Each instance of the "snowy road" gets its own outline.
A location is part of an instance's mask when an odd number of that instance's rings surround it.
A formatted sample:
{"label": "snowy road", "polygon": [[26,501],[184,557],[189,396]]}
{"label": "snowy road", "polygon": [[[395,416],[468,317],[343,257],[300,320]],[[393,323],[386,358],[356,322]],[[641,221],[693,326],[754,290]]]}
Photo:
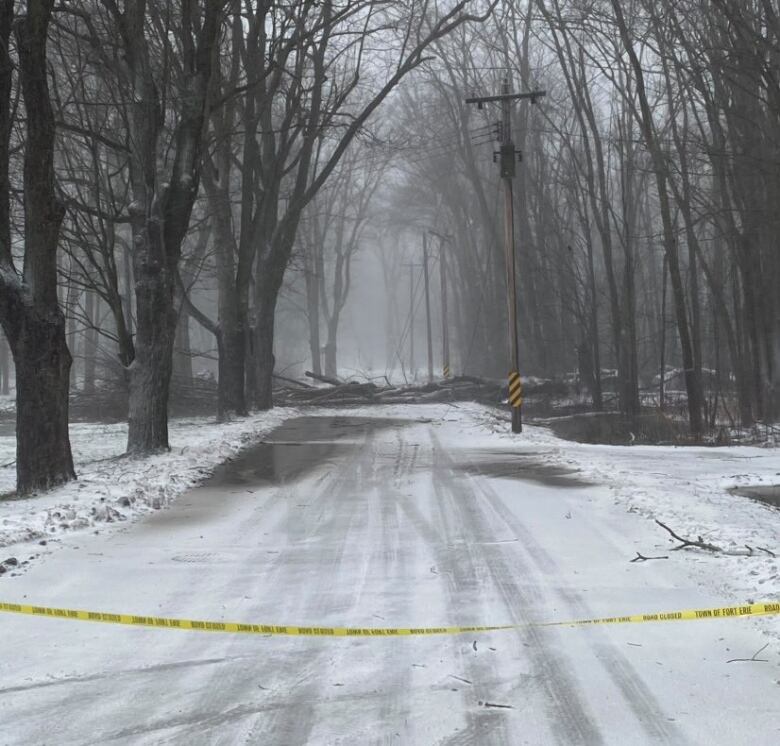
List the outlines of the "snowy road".
{"label": "snowy road", "polygon": [[[656,546],[659,534],[649,521],[615,506],[604,488],[551,465],[542,451],[519,438],[511,456],[506,442],[467,432],[460,422],[422,420],[423,409],[410,409],[408,420],[338,416],[292,420],[201,488],[185,493],[173,506],[109,535],[67,537],[64,548],[33,564],[27,573],[0,581],[1,600],[166,616],[325,626],[422,626],[520,623],[715,605],[730,602],[698,587],[680,560],[629,564],[636,551]],[[767,663],[726,663],[730,658],[749,658],[766,640],[749,619],[582,629],[529,627],[518,631],[455,637],[376,639],[267,638],[117,627],[0,614],[0,744],[439,744],[768,744],[780,741],[780,686],[776,649]]]}

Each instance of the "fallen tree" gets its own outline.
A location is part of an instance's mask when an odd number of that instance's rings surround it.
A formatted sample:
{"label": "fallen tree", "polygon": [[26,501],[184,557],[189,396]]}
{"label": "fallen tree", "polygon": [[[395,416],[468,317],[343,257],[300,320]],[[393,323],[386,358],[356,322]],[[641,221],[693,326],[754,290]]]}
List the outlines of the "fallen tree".
{"label": "fallen tree", "polygon": [[305,376],[324,384],[328,387],[303,387],[290,379],[278,379],[274,394],[277,403],[289,406],[298,405],[330,406],[335,405],[403,404],[430,403],[452,401],[475,401],[492,404],[500,403],[506,396],[506,387],[497,382],[464,376],[423,385],[392,386],[388,383],[381,386],[372,381],[346,381],[305,371]]}

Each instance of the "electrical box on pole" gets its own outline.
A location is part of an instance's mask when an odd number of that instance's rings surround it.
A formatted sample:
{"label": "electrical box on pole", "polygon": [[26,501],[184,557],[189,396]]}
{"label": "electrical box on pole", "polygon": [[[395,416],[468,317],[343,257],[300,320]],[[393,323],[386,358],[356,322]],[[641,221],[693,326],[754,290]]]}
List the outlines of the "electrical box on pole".
{"label": "electrical box on pole", "polygon": [[500,148],[499,154],[500,174],[502,178],[514,178],[516,174],[515,162],[515,150],[514,145],[511,141],[508,143],[502,144]]}

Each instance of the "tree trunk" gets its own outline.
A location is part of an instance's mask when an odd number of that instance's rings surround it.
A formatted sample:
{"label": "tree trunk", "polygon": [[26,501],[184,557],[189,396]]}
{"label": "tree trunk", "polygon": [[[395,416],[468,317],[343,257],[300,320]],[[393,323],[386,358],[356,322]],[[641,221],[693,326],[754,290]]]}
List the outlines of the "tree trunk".
{"label": "tree trunk", "polygon": [[[307,247],[306,256],[305,281],[306,285],[307,315],[309,330],[309,343],[312,367],[312,371],[318,375],[322,373],[322,364],[320,330],[320,288],[321,282],[319,273],[322,271],[321,248],[314,242]],[[314,236],[316,241],[319,236]]]}
{"label": "tree trunk", "polygon": [[17,493],[22,494],[47,489],[75,478],[75,474],[68,434],[69,374],[72,360],[66,344],[64,315],[57,313],[27,319],[23,322],[15,347],[15,357],[17,372]]}
{"label": "tree trunk", "polygon": [[243,322],[236,318],[223,316],[220,320],[220,332],[218,336],[219,362],[218,413],[220,420],[229,419],[232,415],[243,416],[247,415],[245,389],[246,330]]}
{"label": "tree trunk", "polygon": [[248,295],[248,283],[249,271],[242,267],[241,259],[237,273],[235,258],[235,241],[231,233],[229,214],[226,209],[226,199],[212,187],[209,191],[215,212],[215,241],[218,281],[218,316],[219,320],[217,337],[218,347],[218,417],[220,421],[247,414],[247,402],[245,384],[246,374]]}
{"label": "tree trunk", "polygon": [[331,377],[337,377],[337,328],[329,328],[327,342],[324,348],[324,361],[325,375]]}
{"label": "tree trunk", "polygon": [[[64,308],[64,312],[66,316],[66,342],[69,350],[76,350],[77,337],[76,318],[75,311],[78,303],[80,292],[74,281],[74,261],[71,259],[69,264],[65,298],[65,303],[60,303],[60,306]],[[71,366],[72,379],[71,384],[75,391],[77,378],[78,376],[77,365],[74,361]]]}
{"label": "tree trunk", "polygon": [[0,331],[0,394],[5,395],[9,395],[10,381],[10,353],[7,342],[4,336]]}
{"label": "tree trunk", "polygon": [[24,172],[24,274],[19,277],[12,258],[8,214],[8,105],[10,77],[7,52],[13,14],[13,3],[0,6],[0,109],[0,177],[0,319],[13,353],[17,375],[17,493],[25,494],[63,483],[75,478],[68,432],[69,374],[72,360],[67,348],[65,320],[58,302],[57,287],[57,248],[64,209],[56,196],[54,166],[55,124],[48,90],[46,48],[48,28],[53,4],[52,0],[28,0],[26,14],[15,25],[21,81],[26,113]]}
{"label": "tree trunk", "polygon": [[663,413],[665,406],[665,387],[666,365],[666,316],[667,294],[668,262],[666,255],[664,255],[662,266],[662,292],[660,318],[660,360],[659,364],[660,370],[659,393],[659,408]]}
{"label": "tree trunk", "polygon": [[153,257],[162,255],[161,238],[152,225],[147,231],[148,243],[138,249],[134,261],[134,274],[136,282],[137,315],[136,356],[129,370],[130,385],[127,452],[131,454],[153,453],[168,449],[167,410],[172,369],[173,347],[177,318],[174,301],[174,285],[171,271],[160,262],[156,262]]}
{"label": "tree trunk", "polygon": [[594,254],[591,235],[588,230],[587,239],[588,281],[589,303],[589,327],[590,337],[589,341],[592,349],[593,377],[593,385],[592,396],[593,406],[596,411],[603,411],[603,397],[601,381],[601,363],[598,316],[598,299],[594,263]]}
{"label": "tree trunk", "polygon": [[179,312],[176,329],[175,344],[175,352],[173,362],[173,369],[176,376],[183,384],[191,384],[193,377],[193,367],[192,362],[189,321],[190,317],[186,307],[182,306]]}
{"label": "tree trunk", "polygon": [[[260,410],[267,410],[273,407],[272,377],[275,364],[274,343],[275,310],[286,267],[286,260],[280,263],[278,257],[261,253],[257,259],[254,294],[254,326],[252,330],[250,348],[252,371],[252,391],[254,406]],[[287,249],[292,247],[288,242]]]}
{"label": "tree trunk", "polygon": [[97,351],[97,330],[99,315],[99,299],[89,287],[85,292],[85,315],[89,325],[84,334],[84,368],[83,393],[87,395],[95,394]]}
{"label": "tree trunk", "polygon": [[255,372],[254,399],[256,408],[260,410],[267,410],[273,407],[272,377],[275,364],[275,359],[273,350],[274,334],[275,310],[278,291],[278,287],[276,292],[266,294],[262,297],[258,298],[259,304],[256,310],[256,320],[253,332],[253,340]]}

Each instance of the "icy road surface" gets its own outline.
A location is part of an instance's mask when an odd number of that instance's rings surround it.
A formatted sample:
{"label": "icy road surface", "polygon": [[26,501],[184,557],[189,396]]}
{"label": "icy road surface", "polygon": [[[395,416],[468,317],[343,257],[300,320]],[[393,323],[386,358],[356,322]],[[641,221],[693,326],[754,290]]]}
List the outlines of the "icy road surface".
{"label": "icy road surface", "polygon": [[[458,423],[417,419],[424,410],[408,409],[410,419],[327,416],[292,419],[202,487],[184,494],[174,505],[109,535],[68,536],[64,548],[34,563],[26,574],[0,580],[2,600],[150,615],[302,625],[395,626],[483,625],[547,621],[732,603],[697,586],[682,559],[630,564],[636,549],[658,547],[658,526],[614,504],[604,487],[549,464],[537,443],[465,436]],[[415,744],[772,744],[780,741],[780,691],[776,641],[763,654],[770,662],[728,663],[731,658],[748,658],[768,640],[750,619],[594,628],[533,628],[469,636],[367,639],[283,638],[131,628],[0,614],[0,743],[5,744]]]}

